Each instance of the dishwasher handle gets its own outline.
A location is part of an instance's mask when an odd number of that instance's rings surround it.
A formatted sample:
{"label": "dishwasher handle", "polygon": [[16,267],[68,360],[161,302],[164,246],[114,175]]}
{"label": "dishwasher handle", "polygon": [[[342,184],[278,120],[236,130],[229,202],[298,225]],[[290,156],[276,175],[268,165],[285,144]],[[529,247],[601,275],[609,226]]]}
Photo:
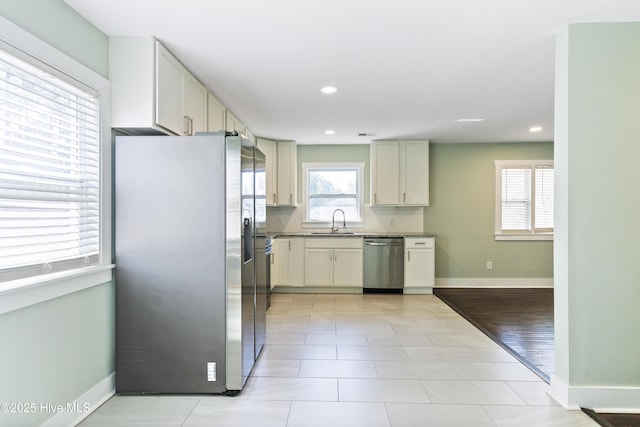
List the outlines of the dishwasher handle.
{"label": "dishwasher handle", "polygon": [[370,246],[402,246],[403,244],[403,242],[386,242],[382,243],[378,242],[373,242],[365,241],[365,245]]}

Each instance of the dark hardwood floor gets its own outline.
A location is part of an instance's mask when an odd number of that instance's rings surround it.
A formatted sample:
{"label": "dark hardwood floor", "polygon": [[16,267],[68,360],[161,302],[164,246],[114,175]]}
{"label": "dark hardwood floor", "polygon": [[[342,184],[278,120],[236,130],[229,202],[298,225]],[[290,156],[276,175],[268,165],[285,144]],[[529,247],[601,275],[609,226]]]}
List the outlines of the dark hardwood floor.
{"label": "dark hardwood floor", "polygon": [[[464,288],[435,288],[433,293],[490,337],[547,382],[554,371],[554,356],[553,289],[503,289],[484,288],[480,289]],[[588,409],[582,410],[603,427],[640,427],[640,414],[609,414],[597,413]]]}
{"label": "dark hardwood floor", "polygon": [[522,362],[547,382],[554,371],[554,334],[553,311],[553,289],[545,288],[540,289],[484,288],[480,289],[464,288],[437,288],[433,290],[437,296]]}

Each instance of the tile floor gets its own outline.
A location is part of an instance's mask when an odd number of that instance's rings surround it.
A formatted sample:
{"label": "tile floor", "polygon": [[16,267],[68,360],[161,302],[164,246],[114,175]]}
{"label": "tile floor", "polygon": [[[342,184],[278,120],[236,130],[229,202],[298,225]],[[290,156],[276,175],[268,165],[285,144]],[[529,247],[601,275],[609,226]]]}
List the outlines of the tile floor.
{"label": "tile floor", "polygon": [[456,426],[529,427],[598,426],[587,415],[578,411],[566,411],[545,394],[548,385],[433,295],[389,295],[379,294],[345,295],[275,294],[268,312],[268,332],[267,343],[242,393],[235,397],[191,395],[165,396],[114,396],[81,423],[82,427],[114,426],[195,427],[211,426],[310,427],[360,427]]}

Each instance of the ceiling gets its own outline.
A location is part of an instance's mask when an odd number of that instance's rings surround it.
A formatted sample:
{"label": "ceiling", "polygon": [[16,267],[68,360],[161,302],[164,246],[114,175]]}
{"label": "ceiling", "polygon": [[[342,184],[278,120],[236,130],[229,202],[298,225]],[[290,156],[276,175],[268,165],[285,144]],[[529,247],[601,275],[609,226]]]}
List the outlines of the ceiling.
{"label": "ceiling", "polygon": [[[427,138],[434,142],[512,142],[553,140],[554,72],[554,36],[568,23],[593,22],[640,21],[640,0],[182,0],[64,0],[108,36],[155,36],[257,136],[294,140],[301,144],[338,144],[369,143],[372,139]],[[335,86],[339,91],[329,96],[319,91],[325,85]],[[530,133],[531,126],[542,126],[542,132]],[[481,118],[481,122],[459,122],[459,120]],[[336,132],[332,135],[324,135],[329,128]]]}

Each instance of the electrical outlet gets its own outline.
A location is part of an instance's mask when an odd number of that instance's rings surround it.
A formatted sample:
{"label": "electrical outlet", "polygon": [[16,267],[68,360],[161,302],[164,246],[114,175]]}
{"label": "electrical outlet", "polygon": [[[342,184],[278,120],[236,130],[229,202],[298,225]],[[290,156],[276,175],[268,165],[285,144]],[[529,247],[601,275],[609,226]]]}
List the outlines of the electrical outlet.
{"label": "electrical outlet", "polygon": [[488,270],[492,270],[493,268],[493,262],[491,261],[487,261],[486,266],[486,267]]}

